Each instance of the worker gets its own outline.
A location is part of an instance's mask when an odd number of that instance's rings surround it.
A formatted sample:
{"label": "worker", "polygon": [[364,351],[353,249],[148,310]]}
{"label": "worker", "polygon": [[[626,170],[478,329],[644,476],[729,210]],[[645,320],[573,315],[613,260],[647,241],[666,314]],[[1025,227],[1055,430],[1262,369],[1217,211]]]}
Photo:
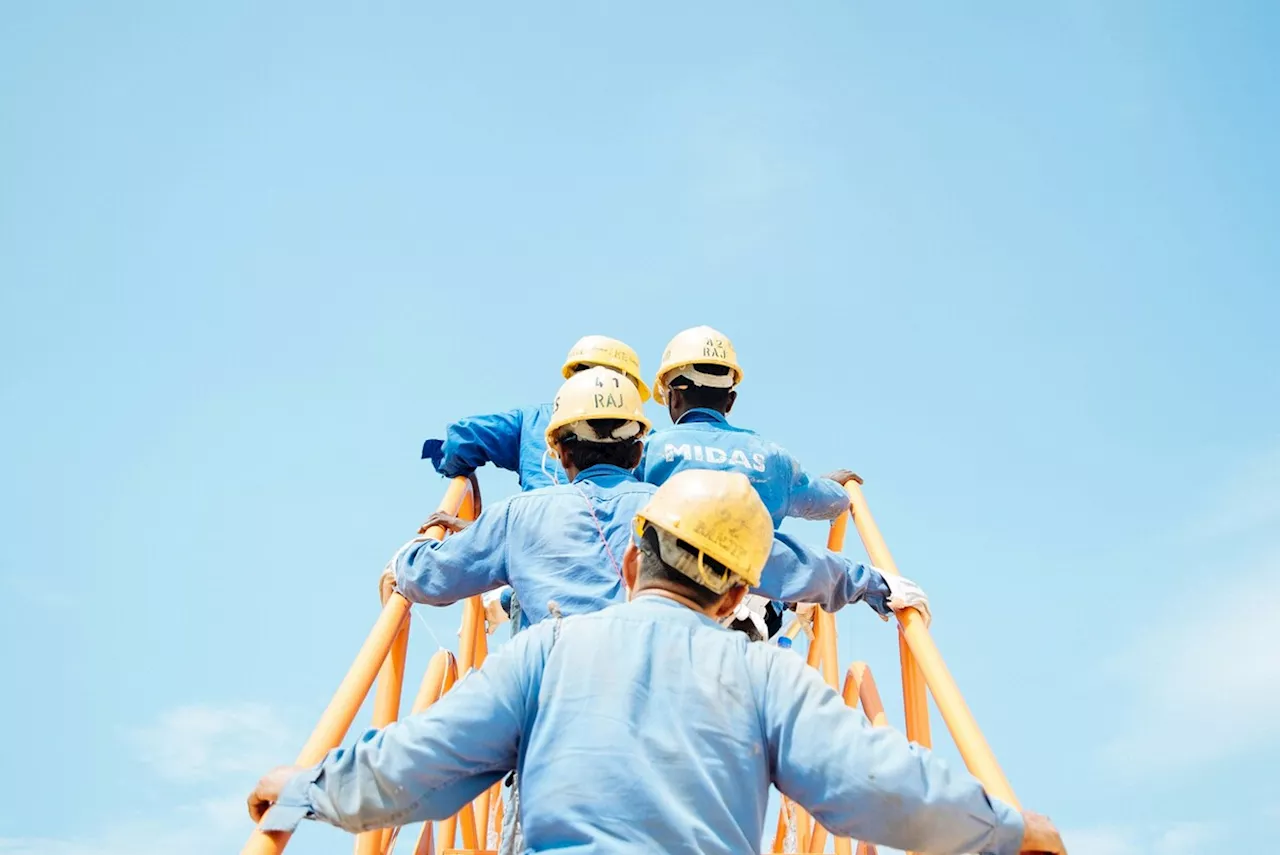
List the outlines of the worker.
{"label": "worker", "polygon": [[[522,491],[568,482],[563,468],[548,452],[545,440],[545,428],[550,418],[552,405],[547,403],[517,408],[501,413],[468,417],[446,426],[446,439],[428,439],[423,443],[422,458],[431,460],[437,472],[447,477],[470,474],[487,462],[517,473]],[[579,371],[596,366],[610,367],[629,376],[636,385],[644,402],[650,398],[650,391],[642,380],[638,355],[632,348],[620,340],[601,335],[589,335],[580,339],[570,350],[562,367],[562,374],[566,378]],[[519,627],[517,598],[507,589],[493,594],[485,604],[491,630],[514,614],[513,632]],[[436,523],[455,533],[470,524],[452,515],[437,512],[421,527],[420,534]]]}
{"label": "worker", "polygon": [[[849,499],[842,485],[856,476],[849,470],[837,470],[818,479],[811,478],[784,448],[726,420],[737,398],[736,388],[744,376],[732,342],[722,332],[702,325],[682,331],[671,340],[664,351],[653,389],[654,398],[667,406],[673,426],[653,432],[641,469],[642,479],[659,486],[677,472],[690,468],[740,472],[748,476],[769,509],[775,528],[788,516],[821,521],[834,519],[849,508]],[[743,630],[758,638],[769,638],[781,629],[784,604],[749,594],[738,608],[738,621]]]}
{"label": "worker", "polygon": [[822,478],[812,479],[785,449],[727,421],[737,397],[736,388],[744,376],[732,343],[723,333],[703,325],[683,331],[671,339],[664,352],[653,389],[655,401],[666,404],[673,425],[653,432],[641,469],[643,480],[659,486],[676,472],[692,467],[745,473],[760,494],[777,528],[785,516],[819,520],[832,520],[850,507],[842,485],[855,476],[849,470],[838,470]]}
{"label": "worker", "polygon": [[[448,478],[470,474],[486,463],[517,473],[522,491],[568,482],[562,466],[549,456],[545,438],[546,427],[551,418],[552,404],[546,403],[518,408],[501,413],[468,417],[447,425],[444,439],[428,439],[423,443],[422,458],[431,460],[436,471]],[[582,338],[570,350],[562,368],[564,379],[589,367],[601,366],[611,368],[628,376],[638,389],[642,401],[647,401],[651,393],[640,377],[640,365],[637,353],[622,341],[601,335],[590,335]]]}
{"label": "worker", "polygon": [[[556,612],[567,615],[596,611],[625,598],[620,559],[630,541],[629,522],[657,487],[639,481],[633,473],[643,451],[643,437],[651,426],[641,407],[642,394],[630,378],[608,368],[595,367],[571,375],[559,389],[544,441],[565,469],[569,482],[517,494],[485,509],[473,524],[441,541],[418,537],[401,547],[384,571],[382,585],[391,585],[412,602],[443,606],[509,584],[520,604],[517,630],[537,623]],[[831,612],[862,599],[884,617],[900,604],[913,605],[928,613],[928,599],[917,585],[900,577],[886,577],[877,570],[826,550],[815,551],[780,533],[760,583],[761,593],[781,599],[820,603]]]}
{"label": "worker", "polygon": [[521,792],[522,852],[677,853],[712,855],[760,851],[770,784],[804,808],[833,835],[938,855],[1066,851],[1049,819],[1017,810],[988,795],[977,780],[909,742],[895,729],[874,727],[799,659],[774,646],[754,644],[718,625],[750,587],[758,586],[774,540],[771,516],[751,484],[740,473],[682,472],[658,489],[635,517],[634,540],[621,555],[629,602],[594,613],[549,621],[520,634],[425,712],[363,735],[352,747],[335,749],[313,768],[279,767],[262,778],[248,799],[249,814],[264,832],[292,832],[305,817],[355,832],[450,817],[514,768]]}

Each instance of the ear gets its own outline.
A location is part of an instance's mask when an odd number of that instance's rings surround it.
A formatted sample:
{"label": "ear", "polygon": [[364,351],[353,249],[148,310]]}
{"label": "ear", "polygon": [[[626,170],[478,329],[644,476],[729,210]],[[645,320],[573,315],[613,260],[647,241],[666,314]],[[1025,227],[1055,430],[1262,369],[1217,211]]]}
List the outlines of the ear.
{"label": "ear", "polygon": [[727,591],[716,605],[714,616],[716,620],[722,620],[733,613],[748,592],[746,585],[738,585]]}
{"label": "ear", "polygon": [[673,423],[677,420],[680,414],[684,411],[682,390],[673,389],[668,385],[665,390],[668,415]]}
{"label": "ear", "polygon": [[629,470],[634,470],[639,466],[644,454],[645,447],[642,441],[636,441],[633,453],[626,467]]}
{"label": "ear", "polygon": [[731,390],[728,395],[724,412],[728,414],[732,409],[737,397],[737,390]]}
{"label": "ear", "polygon": [[623,556],[622,567],[623,580],[628,592],[628,602],[633,597],[639,566],[639,551],[634,542],[628,544]]}

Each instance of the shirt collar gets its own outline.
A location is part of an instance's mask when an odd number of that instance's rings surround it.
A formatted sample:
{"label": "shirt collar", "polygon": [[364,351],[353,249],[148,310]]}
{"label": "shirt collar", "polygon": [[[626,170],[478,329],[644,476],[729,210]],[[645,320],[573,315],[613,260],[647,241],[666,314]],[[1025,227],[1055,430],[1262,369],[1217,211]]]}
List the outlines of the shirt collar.
{"label": "shirt collar", "polygon": [[726,415],[718,411],[706,408],[693,408],[684,413],[675,424],[698,423],[712,423],[725,425],[728,424]]}
{"label": "shirt collar", "polygon": [[581,471],[574,480],[574,483],[587,482],[595,483],[605,486],[612,486],[625,481],[637,481],[633,472],[610,464],[598,464]]}
{"label": "shirt collar", "polygon": [[641,593],[635,596],[627,605],[629,609],[648,613],[660,620],[688,623],[701,623],[714,627],[720,626],[714,619],[675,600],[660,596]]}

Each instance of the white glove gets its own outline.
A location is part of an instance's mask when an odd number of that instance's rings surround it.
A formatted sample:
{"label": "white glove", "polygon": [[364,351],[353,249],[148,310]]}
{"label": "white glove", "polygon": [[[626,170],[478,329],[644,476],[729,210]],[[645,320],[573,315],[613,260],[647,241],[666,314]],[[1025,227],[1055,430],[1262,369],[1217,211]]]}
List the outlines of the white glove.
{"label": "white glove", "polygon": [[510,620],[509,615],[503,610],[501,599],[503,592],[510,589],[505,586],[483,593],[482,599],[488,626],[487,633],[492,634],[498,626]]}
{"label": "white glove", "polygon": [[729,626],[739,620],[747,621],[755,627],[761,639],[767,640],[769,636],[765,615],[769,600],[763,597],[748,593],[738,605],[733,613],[722,620],[722,625]]}
{"label": "white glove", "polygon": [[886,603],[896,612],[908,608],[915,608],[925,620],[927,627],[931,622],[931,613],[927,596],[919,585],[905,577],[881,572],[883,577],[889,589],[889,596]]}

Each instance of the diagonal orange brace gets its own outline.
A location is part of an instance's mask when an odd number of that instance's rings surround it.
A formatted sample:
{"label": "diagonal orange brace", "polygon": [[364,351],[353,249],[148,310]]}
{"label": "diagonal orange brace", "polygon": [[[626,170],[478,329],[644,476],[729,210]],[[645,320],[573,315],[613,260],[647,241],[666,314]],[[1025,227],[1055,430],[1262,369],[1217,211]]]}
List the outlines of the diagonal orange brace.
{"label": "diagonal orange brace", "polygon": [[[989,794],[1016,808],[1020,807],[1011,787],[944,662],[922,616],[914,608],[897,612],[902,640],[911,655],[904,658],[904,692],[907,678],[905,663],[910,659],[915,662],[969,771],[982,782]],[[873,564],[885,573],[898,575],[898,570],[872,517],[859,483],[851,480],[845,485],[852,504],[854,521]],[[917,703],[924,697],[922,688],[913,700]],[[910,738],[910,717],[907,724]]]}
{"label": "diagonal orange brace", "polygon": [[[345,736],[369,692],[380,669],[409,615],[410,602],[397,592],[388,598],[379,617],[313,732],[297,757],[295,765],[312,766],[321,761],[329,750],[337,746]],[[281,832],[265,833],[255,829],[240,855],[276,855],[284,850],[292,834]],[[438,509],[456,515],[471,496],[471,487],[467,478],[453,478]],[[434,525],[425,535],[439,540],[445,533],[443,528]]]}

